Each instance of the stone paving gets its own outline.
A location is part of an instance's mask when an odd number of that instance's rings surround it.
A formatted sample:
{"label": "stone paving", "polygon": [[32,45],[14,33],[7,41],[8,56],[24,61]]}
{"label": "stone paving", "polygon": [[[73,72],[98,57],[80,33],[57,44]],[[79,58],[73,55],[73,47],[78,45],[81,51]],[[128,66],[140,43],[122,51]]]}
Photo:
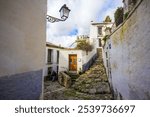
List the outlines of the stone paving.
{"label": "stone paving", "polygon": [[113,99],[113,97],[110,88],[105,70],[102,59],[102,53],[103,52],[99,51],[99,56],[92,66],[91,66],[89,70],[88,70],[83,74],[78,77],[80,78],[77,78],[71,88],[66,88],[60,85],[57,81],[53,82],[50,81],[46,82],[45,81],[44,99],[55,100],[109,100]]}

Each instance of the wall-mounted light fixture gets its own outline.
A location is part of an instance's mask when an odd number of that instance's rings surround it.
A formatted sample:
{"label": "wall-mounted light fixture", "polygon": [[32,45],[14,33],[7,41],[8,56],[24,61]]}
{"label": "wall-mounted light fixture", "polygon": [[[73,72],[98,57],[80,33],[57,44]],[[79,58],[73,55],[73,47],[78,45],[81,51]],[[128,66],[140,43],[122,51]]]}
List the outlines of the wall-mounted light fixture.
{"label": "wall-mounted light fixture", "polygon": [[48,15],[47,16],[47,20],[52,23],[62,21],[64,21],[68,18],[69,14],[70,10],[71,11],[66,5],[65,3],[60,9],[60,11],[59,9],[61,19]]}

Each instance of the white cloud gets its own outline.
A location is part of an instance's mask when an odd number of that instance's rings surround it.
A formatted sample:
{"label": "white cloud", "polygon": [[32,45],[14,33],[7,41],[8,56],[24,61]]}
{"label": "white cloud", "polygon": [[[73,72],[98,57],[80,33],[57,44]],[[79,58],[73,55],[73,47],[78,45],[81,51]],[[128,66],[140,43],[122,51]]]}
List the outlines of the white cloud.
{"label": "white cloud", "polygon": [[96,20],[102,21],[107,14],[111,16],[113,16],[114,11],[116,8],[116,7],[121,5],[122,0],[48,0],[48,9],[47,14],[53,16],[60,18],[59,10],[63,4],[66,4],[71,10],[69,17],[65,22],[51,23],[48,22],[47,25],[47,41],[49,41],[55,44],[61,44],[61,45],[66,47],[67,46],[75,40],[75,36],[70,36],[68,35],[70,31],[71,31],[75,28],[78,29],[78,35],[84,35],[89,34],[90,21],[91,23],[92,19],[94,21],[98,21]]}

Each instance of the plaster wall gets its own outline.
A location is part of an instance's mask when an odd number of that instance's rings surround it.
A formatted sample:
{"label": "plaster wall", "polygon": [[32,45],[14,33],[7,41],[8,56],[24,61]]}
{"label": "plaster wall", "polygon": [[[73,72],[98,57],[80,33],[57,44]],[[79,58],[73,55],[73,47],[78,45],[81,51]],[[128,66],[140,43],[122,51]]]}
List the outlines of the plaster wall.
{"label": "plaster wall", "polygon": [[47,4],[47,0],[11,0],[0,0],[0,99],[39,99],[42,95],[43,75],[43,71],[45,60],[45,55],[46,33],[46,18]]}
{"label": "plaster wall", "polygon": [[130,17],[110,36],[111,49],[107,50],[109,51],[109,59],[111,71],[111,75],[109,78],[113,87],[115,93],[116,99],[150,99],[150,26],[149,28],[150,20],[150,15],[149,11],[150,7],[150,1],[148,0],[143,0],[139,6],[135,9],[134,10]]}
{"label": "plaster wall", "polygon": [[96,53],[96,51],[94,48],[92,51],[88,52],[88,55],[85,51],[79,50],[60,50],[59,66],[59,71],[64,71],[69,70],[69,55],[74,54],[78,55],[77,56],[77,72],[84,70],[83,67],[83,65],[86,65],[92,58]]}
{"label": "plaster wall", "polygon": [[[110,27],[111,28],[113,24],[114,23],[92,23],[90,27],[90,43],[93,44],[95,49],[96,49],[100,47],[99,44],[99,40],[101,40],[101,44],[103,45],[104,43],[102,39],[103,39],[106,34],[105,29],[107,28],[105,27]],[[102,35],[99,35],[98,32],[98,27],[102,27]]]}
{"label": "plaster wall", "polygon": [[46,17],[45,19],[46,13],[46,8],[47,8],[46,4],[46,0],[41,1],[41,0],[12,0],[1,0],[0,3],[0,54],[1,52],[0,61],[0,76],[9,75],[25,72],[37,70],[41,69],[44,65],[45,53],[44,49],[46,36],[45,37],[46,27]]}
{"label": "plaster wall", "polygon": [[[51,67],[53,71],[54,70],[56,73],[57,71],[57,66],[59,66],[59,61],[57,64],[57,58],[58,54],[57,56],[57,50],[59,53],[61,49],[52,47],[46,47],[46,52],[45,65],[44,72],[44,76],[47,76],[48,74],[48,67]],[[52,51],[51,58],[52,56],[52,63],[48,63],[47,60],[48,56],[47,58],[48,54],[48,49],[51,49]]]}
{"label": "plaster wall", "polygon": [[78,55],[77,56],[77,71],[80,71],[80,68],[82,70],[83,59],[82,55],[82,53],[83,55],[82,50],[62,50],[60,51],[59,64],[59,73],[61,71],[65,71],[69,70],[69,55],[74,54]]}

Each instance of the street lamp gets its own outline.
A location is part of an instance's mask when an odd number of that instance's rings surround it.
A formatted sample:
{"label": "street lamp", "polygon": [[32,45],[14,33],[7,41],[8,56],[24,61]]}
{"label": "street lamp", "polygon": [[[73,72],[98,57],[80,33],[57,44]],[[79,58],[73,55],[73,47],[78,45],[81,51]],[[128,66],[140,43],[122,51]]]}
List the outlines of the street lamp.
{"label": "street lamp", "polygon": [[68,18],[70,10],[66,5],[65,3],[60,9],[60,11],[59,9],[61,19],[51,16],[47,15],[47,20],[52,23],[62,21],[64,21]]}

